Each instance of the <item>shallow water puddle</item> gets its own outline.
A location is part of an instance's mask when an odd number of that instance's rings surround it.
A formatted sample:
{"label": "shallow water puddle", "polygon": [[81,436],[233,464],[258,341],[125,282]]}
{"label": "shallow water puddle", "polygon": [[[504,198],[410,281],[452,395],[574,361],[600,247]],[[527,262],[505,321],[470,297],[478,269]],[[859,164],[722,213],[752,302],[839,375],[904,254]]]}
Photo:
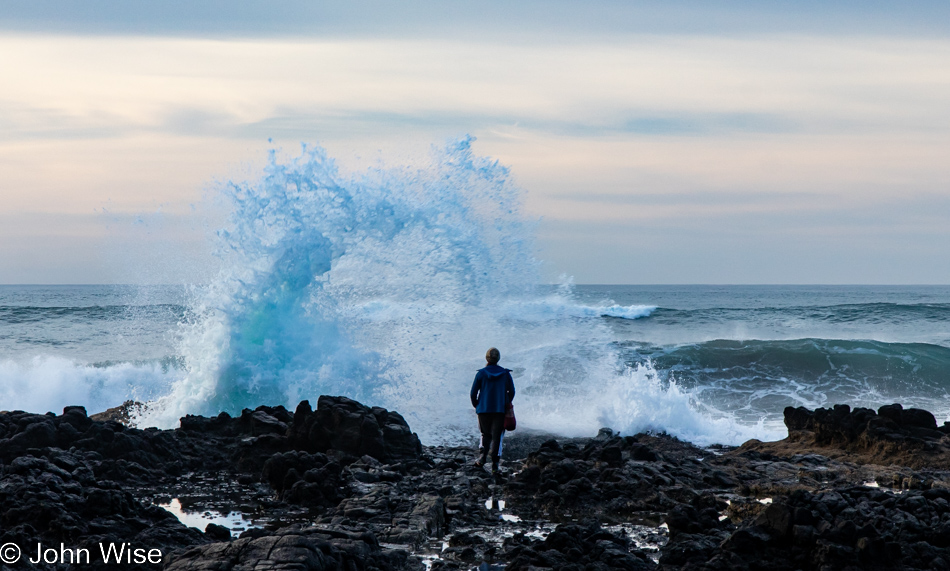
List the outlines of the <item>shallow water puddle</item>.
{"label": "shallow water puddle", "polygon": [[642,551],[651,559],[656,563],[659,559],[660,554],[660,550],[669,540],[668,526],[665,523],[656,527],[645,525],[628,523],[611,526],[606,525],[602,528],[611,532],[626,536],[636,548]]}
{"label": "shallow water puddle", "polygon": [[900,495],[909,490],[893,488],[885,486],[882,487],[879,482],[873,480],[862,482],[862,486],[866,487],[879,489],[891,494]]}
{"label": "shallow water puddle", "polygon": [[246,529],[263,527],[262,525],[247,518],[240,512],[233,511],[225,513],[210,510],[198,511],[186,511],[178,498],[173,498],[170,502],[155,504],[176,516],[183,525],[197,528],[204,531],[209,522],[229,528],[235,536]]}
{"label": "shallow water puddle", "polygon": [[[468,528],[458,531],[478,534],[485,539],[487,543],[499,546],[508,538],[519,532],[528,537],[538,540],[544,540],[558,525],[552,522],[538,523],[523,522],[519,516],[504,513],[506,506],[505,500],[497,499],[493,496],[484,501],[485,508],[497,514],[506,525],[490,528]],[[660,525],[646,525],[628,522],[614,525],[603,525],[602,529],[628,538],[632,547],[643,551],[653,562],[658,562],[660,549],[669,541],[668,526],[664,523]],[[438,556],[423,562],[429,567]],[[447,541],[443,546],[443,550],[448,545]]]}
{"label": "shallow water puddle", "polygon": [[518,516],[504,513],[506,505],[505,500],[496,500],[493,496],[485,501],[485,508],[493,512],[498,512],[501,519],[508,522],[515,523],[521,522],[521,518]]}

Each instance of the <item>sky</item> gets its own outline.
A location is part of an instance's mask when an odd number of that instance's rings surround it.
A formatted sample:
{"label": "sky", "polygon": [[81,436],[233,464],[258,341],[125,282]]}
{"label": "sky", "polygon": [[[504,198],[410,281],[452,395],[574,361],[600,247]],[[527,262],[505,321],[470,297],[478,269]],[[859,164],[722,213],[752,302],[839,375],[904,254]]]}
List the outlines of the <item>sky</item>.
{"label": "sky", "polygon": [[0,1],[0,283],[194,283],[211,279],[215,264],[208,236],[221,222],[205,205],[216,181],[253,176],[272,147],[294,150],[303,142],[321,144],[344,164],[380,157],[396,162],[466,133],[476,137],[475,151],[507,164],[524,192],[527,216],[539,219],[537,245],[547,280],[568,274],[578,283],[823,283],[950,284],[950,2],[695,1],[347,2],[154,0]]}

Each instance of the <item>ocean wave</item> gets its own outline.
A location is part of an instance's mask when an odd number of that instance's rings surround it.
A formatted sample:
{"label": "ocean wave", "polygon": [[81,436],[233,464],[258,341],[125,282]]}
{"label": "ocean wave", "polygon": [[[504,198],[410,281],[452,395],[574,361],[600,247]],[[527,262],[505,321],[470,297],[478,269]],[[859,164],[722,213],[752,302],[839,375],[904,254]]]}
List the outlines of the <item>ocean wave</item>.
{"label": "ocean wave", "polygon": [[805,406],[811,408],[841,403],[875,408],[895,402],[929,409],[941,417],[950,418],[950,378],[945,374],[950,368],[950,347],[924,343],[890,343],[872,340],[850,340],[808,338],[788,340],[716,340],[702,343],[662,346],[628,342],[624,344],[625,359],[630,366],[649,361],[665,380],[673,380],[702,402],[711,404],[745,422],[766,418],[777,419],[785,406]]}
{"label": "ocean wave", "polygon": [[656,310],[656,306],[646,305],[589,305],[579,304],[570,299],[568,295],[557,295],[534,300],[519,300],[509,301],[503,305],[503,314],[512,319],[534,320],[581,319],[597,319],[607,317],[632,320],[648,317]]}
{"label": "ocean wave", "polygon": [[173,319],[180,319],[185,315],[187,307],[176,304],[152,304],[148,305],[112,305],[78,306],[72,307],[12,305],[0,305],[0,324],[39,323],[64,319],[73,320],[80,320],[84,322],[139,318],[151,318],[163,316]]}
{"label": "ocean wave", "polygon": [[[534,224],[520,213],[521,191],[510,182],[507,168],[491,159],[474,155],[468,137],[439,150],[425,169],[379,168],[343,175],[322,149],[306,147],[299,157],[284,162],[274,153],[260,181],[229,183],[220,189],[233,206],[229,226],[219,233],[227,269],[199,298],[181,332],[186,372],[140,421],[170,427],[184,414],[234,413],[263,403],[293,406],[303,398],[314,400],[321,394],[342,395],[400,411],[425,443],[468,443],[477,437],[476,420],[467,395],[476,370],[484,365],[483,352],[492,345],[501,349],[503,365],[515,370],[519,424],[566,434],[593,434],[607,422],[620,431],[647,428],[698,439],[733,443],[739,435],[706,418],[687,393],[657,386],[647,396],[630,387],[646,387],[652,381],[643,368],[628,370],[620,361],[606,317],[628,321],[650,316],[654,306],[576,303],[568,286],[553,296],[541,285],[533,240]],[[668,412],[645,423],[644,411],[659,410],[646,399],[664,396]]]}
{"label": "ocean wave", "polygon": [[634,364],[609,382],[599,396],[600,424],[614,428],[622,434],[636,434],[642,432],[663,432],[702,446],[714,444],[739,444],[753,438],[764,440],[779,440],[788,435],[781,417],[765,416],[755,419],[741,418],[731,412],[719,410],[709,404],[703,404],[701,392],[681,386],[674,380],[664,377],[653,366],[651,362]]}
{"label": "ocean wave", "polygon": [[874,303],[851,303],[831,305],[805,305],[758,307],[718,307],[687,309],[659,308],[656,314],[656,319],[670,323],[700,323],[733,321],[770,322],[776,320],[787,322],[796,320],[816,325],[843,325],[859,323],[875,324],[916,323],[944,323],[950,320],[950,304],[938,303],[923,303],[917,304],[876,302]]}
{"label": "ocean wave", "polygon": [[638,319],[650,316],[657,308],[656,306],[644,305],[633,305],[629,306],[614,305],[606,307],[584,308],[603,317],[612,317],[624,319]]}

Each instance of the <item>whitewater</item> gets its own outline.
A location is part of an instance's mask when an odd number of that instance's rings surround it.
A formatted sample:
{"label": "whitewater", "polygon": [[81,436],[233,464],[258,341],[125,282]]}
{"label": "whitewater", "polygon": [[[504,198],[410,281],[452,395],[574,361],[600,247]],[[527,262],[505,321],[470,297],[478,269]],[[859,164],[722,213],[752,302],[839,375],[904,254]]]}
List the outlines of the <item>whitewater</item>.
{"label": "whitewater", "polygon": [[322,394],[339,395],[400,411],[426,444],[472,442],[477,426],[467,393],[488,346],[501,348],[503,365],[513,370],[519,426],[569,435],[593,435],[602,426],[628,434],[644,431],[664,432],[701,444],[737,444],[749,438],[784,438],[783,406],[904,402],[947,415],[950,295],[946,288],[800,288],[671,286],[665,287],[548,285],[542,282],[534,235],[538,222],[523,212],[523,191],[512,182],[508,167],[474,153],[468,137],[439,149],[420,165],[380,167],[345,173],[320,147],[304,146],[299,156],[286,157],[274,151],[259,178],[226,182],[216,189],[230,215],[213,243],[225,269],[212,283],[192,286],[0,286],[0,406],[42,412],[80,403],[93,413],[131,399],[150,403],[138,425],[172,427],[186,414],[236,413],[263,404],[292,406]]}

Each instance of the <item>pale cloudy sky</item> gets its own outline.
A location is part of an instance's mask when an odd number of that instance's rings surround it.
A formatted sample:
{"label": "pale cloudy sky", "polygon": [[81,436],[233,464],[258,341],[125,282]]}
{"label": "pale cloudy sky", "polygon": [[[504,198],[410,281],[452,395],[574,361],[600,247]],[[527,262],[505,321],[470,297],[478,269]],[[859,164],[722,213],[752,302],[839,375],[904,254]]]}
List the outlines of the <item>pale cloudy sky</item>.
{"label": "pale cloudy sky", "polygon": [[293,151],[301,141],[320,143],[340,159],[381,155],[395,161],[466,132],[477,137],[476,151],[507,163],[526,193],[527,212],[540,219],[538,242],[548,275],[571,274],[578,283],[950,283],[950,3],[944,2],[716,2],[302,2],[93,0],[62,2],[0,1],[0,283],[188,282],[206,279],[211,266],[206,232],[217,223],[202,204],[215,180],[248,176],[274,144]]}

